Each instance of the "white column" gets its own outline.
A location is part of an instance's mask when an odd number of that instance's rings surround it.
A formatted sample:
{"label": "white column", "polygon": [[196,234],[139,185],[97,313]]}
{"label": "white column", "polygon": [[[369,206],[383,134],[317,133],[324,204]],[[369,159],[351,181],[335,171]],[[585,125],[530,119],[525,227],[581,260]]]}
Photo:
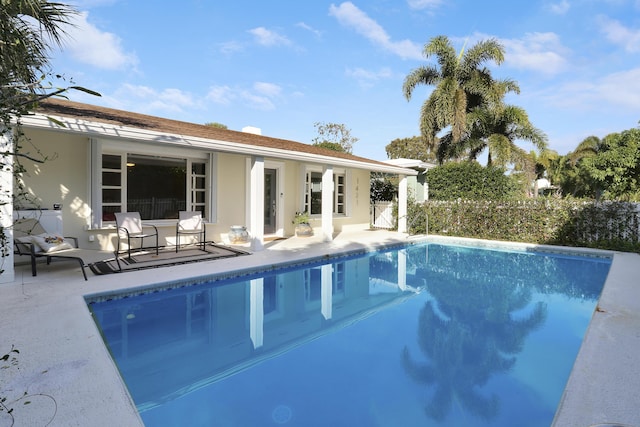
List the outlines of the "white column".
{"label": "white column", "polygon": [[330,320],[332,317],[332,292],[333,288],[332,285],[333,271],[332,264],[321,265],[321,312],[323,316],[326,320]]}
{"label": "white column", "polygon": [[407,179],[406,175],[399,175],[398,205],[398,232],[403,233],[407,233],[407,208],[408,190]]}
{"label": "white column", "polygon": [[249,200],[249,231],[251,239],[251,249],[255,251],[263,250],[264,228],[264,158],[260,157],[253,157],[251,160],[250,181]]}
{"label": "white column", "polygon": [[399,288],[403,291],[407,289],[407,284],[406,280],[407,276],[407,254],[405,249],[400,249],[402,250],[398,250],[398,272],[397,270],[398,276],[398,284]]}
{"label": "white column", "polygon": [[[3,228],[7,240],[5,241],[7,252],[5,257],[0,258],[0,269],[4,270],[0,275],[0,283],[8,283],[13,282],[15,277],[14,268],[13,241],[13,232],[12,228],[13,222],[13,155],[0,155],[0,187],[3,191],[0,191],[0,224]],[[13,152],[10,131],[0,130],[0,152]]]}
{"label": "white column", "polygon": [[333,240],[333,205],[334,193],[333,170],[333,166],[325,166],[323,171],[322,180],[322,208],[321,212],[323,241],[328,242]]}
{"label": "white column", "polygon": [[263,278],[258,278],[250,280],[250,317],[249,321],[250,331],[250,336],[255,350],[256,349],[263,346],[264,308],[264,293]]}

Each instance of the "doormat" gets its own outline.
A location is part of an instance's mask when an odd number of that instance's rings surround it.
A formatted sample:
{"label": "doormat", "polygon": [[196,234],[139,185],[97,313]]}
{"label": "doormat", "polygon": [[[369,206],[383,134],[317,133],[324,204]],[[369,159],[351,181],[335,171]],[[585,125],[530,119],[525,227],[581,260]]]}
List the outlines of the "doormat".
{"label": "doormat", "polygon": [[154,251],[134,252],[129,259],[126,253],[121,255],[117,258],[109,259],[89,264],[89,267],[94,274],[100,275],[155,268],[226,258],[247,255],[251,253],[240,249],[209,243],[208,243],[204,248],[198,247],[183,248],[176,252],[175,247],[165,248],[159,251],[158,256]]}

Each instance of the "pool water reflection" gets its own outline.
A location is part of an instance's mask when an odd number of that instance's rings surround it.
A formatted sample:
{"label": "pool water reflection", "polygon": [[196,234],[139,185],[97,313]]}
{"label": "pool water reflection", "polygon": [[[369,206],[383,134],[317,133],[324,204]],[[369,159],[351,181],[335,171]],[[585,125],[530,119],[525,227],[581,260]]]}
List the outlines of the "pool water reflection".
{"label": "pool water reflection", "polygon": [[422,244],[263,273],[117,299],[88,301],[90,308],[146,425],[234,426],[289,425],[311,426],[550,425],[610,266],[610,259],[513,252],[431,244]]}

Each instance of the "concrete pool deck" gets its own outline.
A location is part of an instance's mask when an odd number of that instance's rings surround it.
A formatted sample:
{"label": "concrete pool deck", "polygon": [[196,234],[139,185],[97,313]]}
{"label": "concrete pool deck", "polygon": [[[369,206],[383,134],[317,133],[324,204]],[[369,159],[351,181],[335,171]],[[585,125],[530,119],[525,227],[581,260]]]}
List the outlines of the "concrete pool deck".
{"label": "concrete pool deck", "polygon": [[[86,295],[112,292],[188,278],[263,267],[352,251],[366,250],[415,240],[403,234],[385,231],[362,231],[338,234],[332,242],[323,243],[319,237],[286,239],[266,243],[265,250],[247,256],[112,275],[96,276],[89,272],[89,281],[84,281],[79,267],[67,262],[38,265],[38,276],[32,278],[29,265],[17,266],[15,283],[0,284],[0,355],[9,352],[12,346],[19,350],[17,365],[0,371],[0,393],[14,409],[15,426],[45,425],[52,418],[50,426],[142,426],[140,418],[92,319],[84,299]],[[602,423],[616,423],[640,427],[640,278],[640,255],[614,252],[612,267],[556,414],[555,426],[589,426]],[[23,405],[23,401],[14,402],[26,392],[30,394],[31,405]],[[0,411],[0,426],[6,425],[8,415]],[[467,241],[475,244],[498,246],[496,242]],[[430,237],[439,240],[458,242],[462,240]],[[509,244],[518,247],[536,247],[532,245]]]}

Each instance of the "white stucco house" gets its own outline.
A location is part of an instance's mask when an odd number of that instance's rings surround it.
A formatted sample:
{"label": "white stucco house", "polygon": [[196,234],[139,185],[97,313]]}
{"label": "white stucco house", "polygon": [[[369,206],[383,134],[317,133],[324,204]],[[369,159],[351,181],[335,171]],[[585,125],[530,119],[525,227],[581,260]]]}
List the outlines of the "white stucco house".
{"label": "white stucco house", "polygon": [[[31,209],[56,212],[65,235],[78,237],[80,248],[113,251],[117,242],[114,218],[115,212],[140,211],[143,220],[158,226],[162,245],[173,245],[175,238],[175,223],[180,210],[200,210],[207,221],[207,238],[223,242],[232,225],[246,225],[252,250],[261,250],[266,237],[291,237],[294,233],[293,217],[296,212],[306,211],[311,214],[311,226],[327,241],[341,231],[369,227],[369,198],[370,172],[375,171],[400,175],[400,232],[406,231],[407,177],[418,175],[417,170],[324,149],[307,144],[259,135],[259,129],[249,128],[247,132],[228,130],[63,100],[51,99],[42,103],[34,115],[22,117],[23,130],[33,146],[49,159],[44,164],[21,158],[27,172],[23,175],[23,186],[36,203],[17,201],[14,207],[9,194],[4,194],[3,226],[9,234],[14,213]],[[13,281],[13,258],[9,253],[4,259],[0,282]],[[11,188],[11,173],[4,171],[2,189]]]}

